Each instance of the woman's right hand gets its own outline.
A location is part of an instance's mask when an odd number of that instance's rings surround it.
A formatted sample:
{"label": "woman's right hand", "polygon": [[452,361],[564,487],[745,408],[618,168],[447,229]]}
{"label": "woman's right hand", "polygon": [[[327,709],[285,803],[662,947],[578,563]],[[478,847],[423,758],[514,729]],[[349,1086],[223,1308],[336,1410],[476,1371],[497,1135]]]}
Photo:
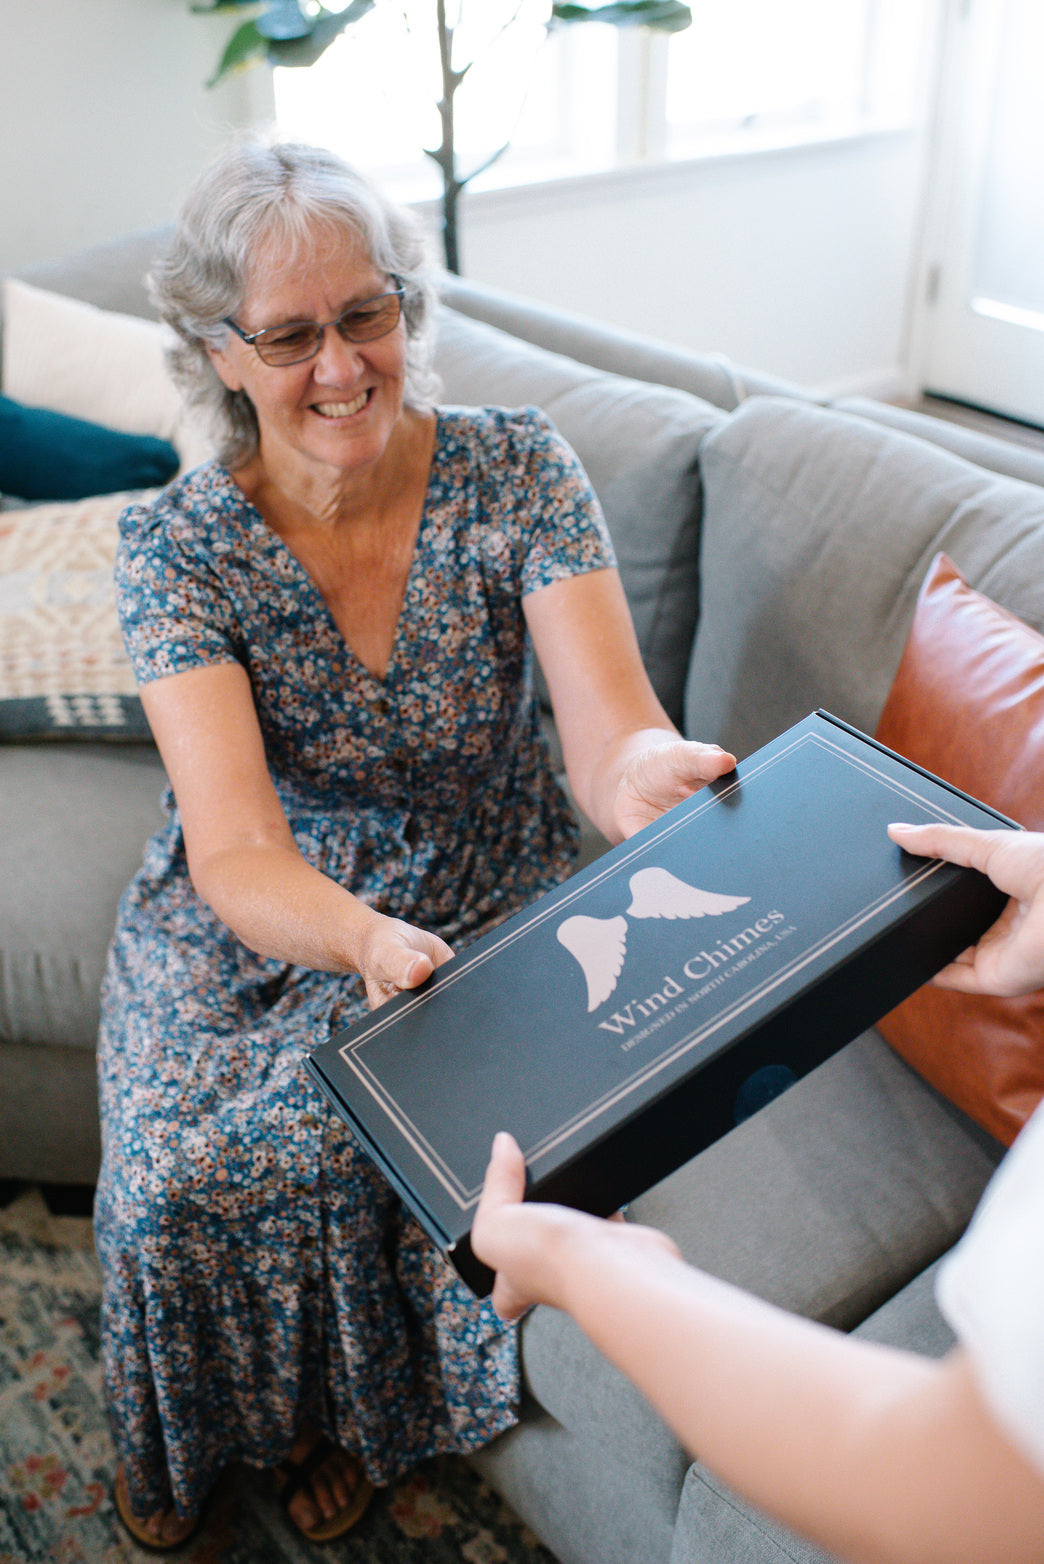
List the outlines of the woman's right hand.
{"label": "woman's right hand", "polygon": [[399,992],[419,987],[441,965],[453,955],[451,947],[438,936],[394,918],[376,914],[362,937],[357,968],[363,978],[371,1009],[375,1009]]}

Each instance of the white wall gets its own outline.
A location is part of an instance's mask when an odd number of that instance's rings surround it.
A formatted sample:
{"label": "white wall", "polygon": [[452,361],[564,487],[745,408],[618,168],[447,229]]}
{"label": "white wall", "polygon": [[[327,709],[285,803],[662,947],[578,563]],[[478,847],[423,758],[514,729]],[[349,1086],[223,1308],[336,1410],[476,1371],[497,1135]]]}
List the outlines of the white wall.
{"label": "white wall", "polygon": [[[915,273],[925,132],[916,130],[797,149],[565,181],[560,186],[474,193],[465,198],[462,221],[463,268],[473,278],[686,346],[711,351],[818,388],[899,390],[907,353],[909,281]],[[229,30],[229,17],[194,16],[184,0],[0,0],[0,272],[169,219],[198,170],[232,130],[271,114],[271,83],[265,70],[250,71],[216,91],[204,87]]]}
{"label": "white wall", "polygon": [[699,350],[723,352],[735,361],[831,391],[898,389],[907,349],[909,289],[919,242],[925,134],[908,130],[810,146],[563,182],[561,186],[465,196],[461,224],[463,269],[472,278]]}
{"label": "white wall", "polygon": [[201,166],[231,131],[270,111],[270,81],[264,71],[251,72],[215,90],[205,88],[230,29],[228,15],[217,18],[192,15],[187,0],[0,0],[0,272],[59,256],[76,248],[167,220]]}

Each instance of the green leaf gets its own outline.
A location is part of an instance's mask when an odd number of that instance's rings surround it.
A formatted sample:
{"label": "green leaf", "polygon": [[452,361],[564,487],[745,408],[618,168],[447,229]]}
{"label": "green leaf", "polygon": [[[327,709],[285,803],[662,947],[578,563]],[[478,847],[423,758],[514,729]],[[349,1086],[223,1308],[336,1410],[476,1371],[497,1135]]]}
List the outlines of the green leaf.
{"label": "green leaf", "polygon": [[267,58],[274,66],[307,67],[315,63],[335,39],[374,8],[377,0],[353,0],[344,10],[339,12],[322,11],[315,17],[308,20],[308,34],[299,38],[283,40],[270,40]]}
{"label": "green leaf", "polygon": [[196,14],[212,14],[241,9],[247,6],[256,8],[259,0],[211,0],[210,4],[202,3],[202,0],[196,0],[189,7],[190,11]]}
{"label": "green leaf", "polygon": [[600,22],[616,26],[643,26],[671,32],[678,32],[690,26],[692,18],[690,6],[679,0],[610,0],[610,3],[590,6],[577,3],[556,3],[552,5],[552,21],[560,23],[586,22]]}
{"label": "green leaf", "polygon": [[206,84],[212,87],[230,75],[262,61],[267,57],[269,42],[259,32],[255,21],[251,20],[244,23],[233,33],[226,46],[214,76]]}

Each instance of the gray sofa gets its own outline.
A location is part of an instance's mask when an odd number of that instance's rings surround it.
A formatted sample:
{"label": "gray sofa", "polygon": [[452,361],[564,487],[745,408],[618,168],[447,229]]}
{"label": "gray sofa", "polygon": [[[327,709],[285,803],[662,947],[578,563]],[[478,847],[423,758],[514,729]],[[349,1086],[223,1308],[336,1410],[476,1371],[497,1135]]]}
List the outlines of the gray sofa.
{"label": "gray sofa", "polygon": [[[818,705],[872,732],[901,654],[919,586],[936,551],[943,547],[975,585],[1044,631],[1044,463],[1027,451],[863,400],[836,405],[713,356],[696,357],[447,277],[437,359],[448,401],[541,404],[580,454],[605,507],[647,664],[665,704],[688,734],[722,742],[743,756]],[[864,1336],[941,1353],[949,1339],[932,1301],[932,1269],[964,1227],[1003,1149],[925,1086],[871,1031],[633,1204],[635,1218],[667,1229],[692,1261],[792,1310]],[[46,744],[0,747],[0,825],[5,871],[0,899],[0,1177],[89,1183],[98,1160],[93,1061],[99,979],[117,897],[156,822],[163,770],[148,744]],[[560,1315],[537,1309],[521,1328],[527,1394],[521,1423],[473,1461],[564,1564],[753,1564],[824,1557],[754,1513],[683,1452],[660,1420]],[[137,315],[148,313],[141,281],[157,237],[147,233],[25,275],[35,285]],[[601,845],[587,832],[587,857]]]}

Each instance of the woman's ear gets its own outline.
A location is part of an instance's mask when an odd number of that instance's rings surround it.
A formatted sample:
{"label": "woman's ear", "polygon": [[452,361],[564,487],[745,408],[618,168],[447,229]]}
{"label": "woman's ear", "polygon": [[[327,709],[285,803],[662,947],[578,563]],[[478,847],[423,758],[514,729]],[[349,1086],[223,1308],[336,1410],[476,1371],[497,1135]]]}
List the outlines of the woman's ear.
{"label": "woman's ear", "polygon": [[236,367],[232,354],[227,347],[218,347],[206,342],[206,351],[218,375],[229,390],[234,393],[243,390],[243,380]]}

